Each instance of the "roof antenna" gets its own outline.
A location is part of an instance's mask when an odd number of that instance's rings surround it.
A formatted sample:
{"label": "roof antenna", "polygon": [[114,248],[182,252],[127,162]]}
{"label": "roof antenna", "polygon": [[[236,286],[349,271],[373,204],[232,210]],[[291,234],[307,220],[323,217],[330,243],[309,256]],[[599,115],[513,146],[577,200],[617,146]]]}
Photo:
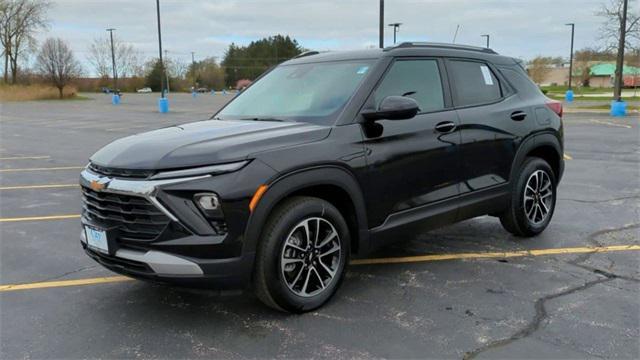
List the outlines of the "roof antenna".
{"label": "roof antenna", "polygon": [[460,26],[459,23],[456,28],[456,29],[453,39],[452,43],[454,43],[455,45],[456,41],[456,40]]}

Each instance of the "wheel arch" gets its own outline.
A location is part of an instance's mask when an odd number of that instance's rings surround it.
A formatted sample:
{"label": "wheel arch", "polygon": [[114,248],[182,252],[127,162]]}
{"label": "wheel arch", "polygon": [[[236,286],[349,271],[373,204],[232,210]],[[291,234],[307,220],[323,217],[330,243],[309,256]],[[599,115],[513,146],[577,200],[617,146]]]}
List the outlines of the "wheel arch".
{"label": "wheel arch", "polygon": [[269,183],[267,189],[262,196],[250,216],[245,233],[245,244],[251,252],[256,249],[264,226],[273,209],[284,200],[293,196],[311,196],[325,200],[333,204],[343,215],[349,227],[351,238],[351,253],[360,253],[368,248],[369,235],[367,227],[366,208],[360,186],[351,172],[337,165],[329,165],[297,170],[280,176]]}
{"label": "wheel arch", "polygon": [[564,171],[563,147],[558,137],[551,133],[542,133],[530,137],[523,142],[515,156],[510,175],[510,180],[514,179],[522,164],[527,157],[535,156],[541,158],[547,162],[553,170],[556,177],[556,181],[559,182]]}

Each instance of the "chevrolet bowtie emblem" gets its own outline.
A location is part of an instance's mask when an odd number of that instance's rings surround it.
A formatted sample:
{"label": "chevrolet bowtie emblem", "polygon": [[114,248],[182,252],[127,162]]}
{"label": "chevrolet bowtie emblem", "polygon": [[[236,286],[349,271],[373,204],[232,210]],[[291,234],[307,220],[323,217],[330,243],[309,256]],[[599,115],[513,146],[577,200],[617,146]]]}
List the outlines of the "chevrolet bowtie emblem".
{"label": "chevrolet bowtie emblem", "polygon": [[92,180],[90,183],[90,185],[91,189],[97,192],[104,190],[107,186],[110,180],[108,179],[102,179],[98,180]]}

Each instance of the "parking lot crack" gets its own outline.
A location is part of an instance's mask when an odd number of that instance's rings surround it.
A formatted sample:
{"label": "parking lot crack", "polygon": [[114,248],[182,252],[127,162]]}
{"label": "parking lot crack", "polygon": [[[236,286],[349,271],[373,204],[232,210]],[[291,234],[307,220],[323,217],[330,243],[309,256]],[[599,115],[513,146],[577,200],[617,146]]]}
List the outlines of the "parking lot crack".
{"label": "parking lot crack", "polygon": [[613,198],[609,199],[591,200],[580,199],[568,198],[559,198],[558,200],[568,201],[572,201],[576,202],[585,203],[595,204],[600,203],[605,203],[609,202],[627,200],[640,198],[640,195],[632,195],[634,196],[629,196]]}
{"label": "parking lot crack", "polygon": [[544,305],[547,301],[586,290],[596,285],[610,281],[619,277],[612,274],[602,273],[598,273],[601,277],[591,281],[586,282],[579,286],[574,287],[552,294],[539,298],[535,302],[535,314],[532,320],[523,328],[511,336],[507,338],[502,339],[491,342],[474,350],[464,353],[463,360],[475,359],[479,354],[489,350],[502,347],[524,338],[528,337],[540,329],[544,321],[549,316]]}
{"label": "parking lot crack", "polygon": [[87,266],[83,267],[54,276],[47,278],[44,279],[43,282],[57,280],[73,274],[87,270],[93,269],[97,267],[97,265],[93,265],[91,266]]}
{"label": "parking lot crack", "polygon": [[[617,274],[608,269],[606,270],[582,264],[597,252],[593,252],[582,255],[571,261],[565,263],[586,270],[599,276],[597,279],[585,282],[581,285],[566,289],[557,293],[547,295],[537,299],[534,304],[535,314],[532,320],[523,328],[509,337],[491,342],[474,350],[465,353],[463,359],[473,359],[483,352],[493,349],[502,347],[524,338],[528,337],[540,329],[548,315],[545,306],[546,302],[554,299],[586,290],[596,285],[617,279],[619,279],[636,282],[640,282],[640,280],[633,277]],[[587,239],[590,244],[597,247],[604,246],[597,239],[603,235],[632,229],[640,227],[640,224],[634,223],[615,228],[599,230],[590,234]]]}

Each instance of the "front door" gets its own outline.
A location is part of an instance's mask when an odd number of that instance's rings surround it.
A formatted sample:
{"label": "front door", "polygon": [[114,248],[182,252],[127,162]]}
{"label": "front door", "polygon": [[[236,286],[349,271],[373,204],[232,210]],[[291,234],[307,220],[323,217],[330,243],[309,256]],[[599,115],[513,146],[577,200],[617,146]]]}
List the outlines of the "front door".
{"label": "front door", "polygon": [[[367,202],[370,228],[393,224],[383,224],[394,215],[401,215],[429,204],[458,195],[459,169],[458,146],[460,139],[457,129],[458,122],[456,112],[451,108],[450,99],[445,95],[443,63],[440,59],[396,59],[390,66],[383,78],[367,101],[365,107],[377,107],[386,96],[407,96],[417,100],[421,110],[414,118],[406,120],[380,120],[363,124],[364,142],[367,153],[367,180],[365,186],[365,198]],[[420,214],[414,214],[413,219],[418,220]]]}

